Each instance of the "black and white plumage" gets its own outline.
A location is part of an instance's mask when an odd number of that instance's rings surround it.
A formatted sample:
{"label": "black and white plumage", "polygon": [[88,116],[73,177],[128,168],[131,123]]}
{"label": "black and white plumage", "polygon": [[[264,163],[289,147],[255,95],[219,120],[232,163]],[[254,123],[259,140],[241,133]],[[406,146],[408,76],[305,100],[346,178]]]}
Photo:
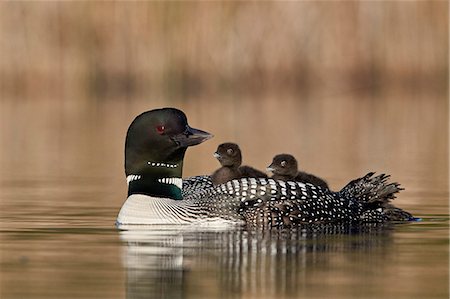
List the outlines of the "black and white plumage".
{"label": "black and white plumage", "polygon": [[373,172],[351,182],[338,193],[309,183],[261,178],[239,178],[214,187],[209,176],[192,177],[181,181],[184,154],[188,146],[196,145],[212,137],[209,133],[189,127],[184,113],[177,109],[166,108],[146,112],[137,117],[130,126],[127,135],[125,154],[125,169],[128,185],[128,196],[119,213],[117,220],[119,226],[151,224],[189,224],[216,219],[257,228],[292,227],[310,224],[319,224],[349,222],[380,222],[412,219],[412,215],[391,205],[390,202],[401,189],[398,183],[388,183],[386,175],[374,176]]}
{"label": "black and white plumage", "polygon": [[196,176],[183,179],[182,184],[182,195],[184,199],[188,198],[192,196],[197,193],[202,192],[202,191],[213,187],[214,186],[211,177],[208,175],[202,175],[200,176]]}
{"label": "black and white plumage", "polygon": [[[374,173],[370,173],[365,176],[354,181],[340,192],[335,192],[307,183],[259,178],[246,178],[236,179],[209,189],[198,190],[186,198],[186,200],[203,202],[207,198],[208,214],[212,217],[222,217],[226,219],[243,219],[248,226],[261,228],[278,227],[293,227],[306,224],[333,223],[350,221],[361,222],[407,221],[413,219],[412,215],[388,203],[394,198],[396,193],[402,190],[397,183],[387,183],[385,174],[373,177]],[[195,180],[195,177],[188,180]],[[202,180],[206,180],[203,175]]]}

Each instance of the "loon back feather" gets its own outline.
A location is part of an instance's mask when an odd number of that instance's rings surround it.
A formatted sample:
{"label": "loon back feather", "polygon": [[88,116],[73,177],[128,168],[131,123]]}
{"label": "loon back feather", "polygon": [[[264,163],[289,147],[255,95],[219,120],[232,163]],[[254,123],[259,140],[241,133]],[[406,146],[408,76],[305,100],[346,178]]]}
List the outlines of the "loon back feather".
{"label": "loon back feather", "polygon": [[[245,178],[233,180],[213,188],[210,177],[206,176],[193,177],[185,180],[190,191],[186,193],[185,200],[195,202],[203,206],[207,206],[209,217],[222,217],[226,219],[237,219],[244,220],[248,226],[261,228],[268,227],[289,227],[315,223],[333,223],[345,221],[378,222],[393,221],[398,220],[403,221],[410,220],[412,215],[388,203],[400,189],[398,183],[387,183],[389,176],[383,174],[373,178],[373,173],[369,173],[364,177],[354,180],[338,193],[314,185],[291,181],[284,181],[260,178]],[[212,186],[209,188],[203,189],[199,186]],[[194,191],[193,186],[200,187]]]}
{"label": "loon back feather", "polygon": [[200,176],[189,177],[184,179],[183,178],[182,187],[182,195],[184,199],[188,198],[193,195],[197,193],[210,188],[213,187],[213,183],[210,176],[208,175],[202,175]]}
{"label": "loon back feather", "polygon": [[244,178],[233,180],[215,187],[204,190],[199,190],[188,195],[184,200],[197,202],[202,205],[207,205],[208,212],[210,217],[222,217],[226,219],[236,219],[245,220],[248,226],[261,227],[283,227],[301,224],[338,222],[344,220],[359,221],[359,216],[362,211],[362,205],[354,200],[342,197],[338,194],[311,184],[306,184],[299,182],[257,178]]}
{"label": "loon back feather", "polygon": [[384,207],[384,211],[383,211],[388,221],[410,221],[414,220],[415,222],[418,218],[414,218],[414,216],[408,212],[402,209],[396,207],[391,204],[386,204]]}
{"label": "loon back feather", "polygon": [[401,188],[399,183],[395,182],[387,184],[387,182],[390,177],[390,175],[381,174],[374,177],[375,172],[370,172],[361,178],[353,180],[349,183],[339,192],[342,196],[349,197],[353,198],[363,203],[374,203],[385,204],[389,203],[393,199],[397,197],[394,195],[405,188]]}

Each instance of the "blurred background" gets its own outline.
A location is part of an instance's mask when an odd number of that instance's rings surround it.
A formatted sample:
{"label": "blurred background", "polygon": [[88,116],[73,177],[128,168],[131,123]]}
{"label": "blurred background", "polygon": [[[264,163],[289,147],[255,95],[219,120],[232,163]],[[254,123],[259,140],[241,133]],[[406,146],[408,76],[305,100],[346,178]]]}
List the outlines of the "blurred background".
{"label": "blurred background", "polygon": [[[127,192],[123,166],[123,150],[126,131],[134,117],[144,111],[165,106],[176,107],[186,112],[191,126],[211,132],[216,136],[211,140],[188,150],[184,165],[184,176],[212,173],[219,165],[212,155],[218,144],[228,141],[237,142],[241,147],[245,164],[264,170],[277,153],[290,153],[297,157],[300,168],[325,178],[336,191],[349,181],[370,171],[388,173],[405,188],[394,203],[418,216],[448,215],[449,79],[448,75],[449,1],[381,1],[221,2],[72,1],[62,2],[1,1],[0,6],[0,216],[2,232],[8,232],[1,243],[3,274],[0,281],[5,298],[61,298],[69,293],[73,297],[112,298],[125,294],[125,271],[121,261],[121,244],[113,225]],[[396,286],[406,298],[446,298],[448,294],[448,235],[447,231],[439,235],[447,241],[431,241],[436,247],[424,247],[418,240],[426,240],[423,234],[394,239],[392,261],[405,263],[386,274],[374,273],[375,290],[387,292]],[[304,293],[323,297],[323,284],[305,284]],[[329,266],[318,278],[327,275],[334,284],[342,272],[330,272]],[[209,289],[191,287],[186,290],[194,298],[199,298],[195,292]],[[355,296],[360,299],[366,288],[363,283]],[[333,288],[328,290],[336,298],[340,298]],[[416,260],[420,271],[410,266]],[[397,248],[405,249],[399,259]],[[411,254],[411,243],[418,250]],[[448,222],[440,226],[448,230]],[[344,257],[341,265],[349,265]]]}
{"label": "blurred background", "polygon": [[[167,106],[177,107],[185,111],[192,126],[212,132],[216,138],[188,151],[184,176],[211,173],[219,165],[211,155],[219,143],[229,141],[240,143],[246,163],[265,170],[274,155],[283,152],[291,153],[298,157],[300,168],[324,177],[334,189],[340,189],[346,182],[371,170],[390,173],[407,188],[397,202],[430,207],[429,194],[448,190],[448,5],[447,1],[339,2],[130,2],[84,2],[0,2],[0,77],[1,139],[0,172],[2,180],[47,178],[92,179],[103,180],[111,192],[108,203],[120,207],[126,192],[123,167],[123,145],[127,127],[136,115],[146,110]],[[423,198],[409,198],[408,191],[427,191]]]}

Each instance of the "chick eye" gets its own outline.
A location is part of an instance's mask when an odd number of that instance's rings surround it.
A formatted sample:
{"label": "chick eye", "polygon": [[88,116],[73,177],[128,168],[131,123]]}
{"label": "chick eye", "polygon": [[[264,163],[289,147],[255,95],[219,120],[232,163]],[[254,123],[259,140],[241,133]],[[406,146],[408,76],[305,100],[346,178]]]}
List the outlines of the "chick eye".
{"label": "chick eye", "polygon": [[158,125],[157,127],[156,125],[156,132],[159,134],[163,134],[165,129],[166,128],[162,125]]}
{"label": "chick eye", "polygon": [[233,154],[233,149],[227,149],[227,153],[230,155]]}
{"label": "chick eye", "polygon": [[285,167],[287,163],[286,161],[283,161],[280,163],[282,167]]}

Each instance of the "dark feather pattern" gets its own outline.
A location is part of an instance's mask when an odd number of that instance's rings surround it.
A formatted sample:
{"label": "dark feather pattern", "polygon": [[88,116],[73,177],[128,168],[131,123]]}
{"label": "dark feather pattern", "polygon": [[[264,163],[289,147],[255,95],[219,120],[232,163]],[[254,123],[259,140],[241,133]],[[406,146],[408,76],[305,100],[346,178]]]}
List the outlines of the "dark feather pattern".
{"label": "dark feather pattern", "polygon": [[[307,224],[336,223],[345,221],[368,222],[405,221],[411,219],[411,214],[393,206],[389,203],[402,188],[396,183],[387,183],[389,176],[383,174],[373,177],[374,173],[369,173],[365,176],[352,181],[339,192],[333,192],[328,189],[306,183],[259,178],[245,178],[233,180],[215,187],[208,183],[208,176],[193,177],[186,180],[189,190],[182,190],[186,195],[185,200],[195,202],[208,210],[209,217],[219,217],[231,220],[244,220],[248,226],[261,228],[282,227],[294,227]],[[205,188],[201,186],[211,186]]]}
{"label": "dark feather pattern", "polygon": [[206,175],[202,175],[204,176],[196,176],[183,179],[182,186],[182,195],[184,199],[188,198],[194,194],[199,192],[213,187],[213,184],[210,176]]}

